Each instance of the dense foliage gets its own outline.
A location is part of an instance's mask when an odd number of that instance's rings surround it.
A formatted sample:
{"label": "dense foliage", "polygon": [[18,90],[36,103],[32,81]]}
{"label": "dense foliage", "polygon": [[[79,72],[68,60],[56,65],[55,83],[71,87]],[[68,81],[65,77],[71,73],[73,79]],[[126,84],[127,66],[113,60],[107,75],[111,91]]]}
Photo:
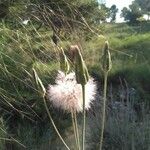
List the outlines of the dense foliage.
{"label": "dense foliage", "polygon": [[148,0],[134,0],[130,6],[128,7],[130,8],[125,7],[122,9],[122,13],[121,16],[125,18],[124,19],[125,21],[129,21],[130,23],[134,23],[138,21],[140,17],[143,17],[143,15],[147,15],[148,16],[148,20],[149,20],[150,10],[150,1]]}

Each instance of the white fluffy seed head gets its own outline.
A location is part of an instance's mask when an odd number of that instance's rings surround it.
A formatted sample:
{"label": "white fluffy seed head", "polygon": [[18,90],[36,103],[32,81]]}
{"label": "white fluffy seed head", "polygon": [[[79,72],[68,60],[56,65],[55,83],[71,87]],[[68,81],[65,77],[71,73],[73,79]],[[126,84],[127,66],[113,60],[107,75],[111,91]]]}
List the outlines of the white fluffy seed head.
{"label": "white fluffy seed head", "polygon": [[[59,71],[55,82],[57,83],[54,85],[49,85],[48,88],[47,94],[49,99],[52,103],[54,107],[59,108],[60,108],[69,112],[73,110],[78,112],[82,111],[83,107],[82,90],[82,86],[76,82],[75,73],[73,72],[66,75],[63,72]],[[94,100],[94,97],[96,93],[96,85],[92,78],[90,78],[90,79],[85,86],[85,109],[89,109],[90,107],[91,102]]]}

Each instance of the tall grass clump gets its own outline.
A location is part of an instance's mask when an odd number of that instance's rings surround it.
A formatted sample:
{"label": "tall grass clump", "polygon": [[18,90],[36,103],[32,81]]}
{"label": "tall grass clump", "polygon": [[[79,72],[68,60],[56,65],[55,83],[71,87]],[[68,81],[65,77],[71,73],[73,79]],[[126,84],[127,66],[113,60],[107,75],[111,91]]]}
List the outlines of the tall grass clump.
{"label": "tall grass clump", "polygon": [[[1,87],[0,88],[0,94],[1,102],[0,100],[1,110],[0,114],[4,114],[3,120],[7,120],[7,125],[8,125],[7,129],[8,135],[12,134],[19,138],[20,137],[23,143],[25,142],[29,147],[34,145],[29,143],[33,142],[38,145],[38,142],[34,138],[30,138],[30,142],[26,138],[29,136],[25,136],[22,138],[24,132],[20,133],[23,129],[23,127],[26,121],[27,126],[32,126],[38,124],[34,130],[32,127],[32,131],[27,128],[24,135],[29,135],[34,137],[35,132],[40,135],[42,130],[37,126],[45,122],[43,111],[43,105],[40,101],[39,93],[37,87],[35,87],[34,80],[32,74],[32,68],[34,67],[40,75],[45,84],[47,81],[52,82],[54,77],[55,71],[59,65],[56,58],[56,53],[51,50],[53,46],[49,43],[49,39],[45,38],[41,34],[36,32],[30,28],[26,27],[26,29],[22,28],[18,30],[12,30],[4,24],[1,28],[1,39],[2,45],[0,48],[0,77],[1,75],[0,83]],[[21,147],[15,142],[11,142],[14,148],[18,149]]]}
{"label": "tall grass clump", "polygon": [[50,85],[48,91],[48,97],[55,107],[60,108],[66,111],[71,113],[75,137],[76,141],[77,149],[80,149],[80,143],[78,127],[76,115],[77,112],[82,112],[83,110],[83,116],[82,135],[82,149],[85,149],[84,145],[85,141],[85,121],[86,117],[85,110],[90,108],[90,104],[94,98],[95,92],[95,85],[93,81],[93,79],[88,79],[89,77],[86,66],[85,66],[80,50],[77,46],[74,46],[74,55],[73,53],[75,60],[74,59],[75,67],[75,74],[74,72],[70,73],[67,74],[68,70],[68,63],[63,51],[64,58],[63,56],[64,61],[60,62],[60,66],[62,66],[61,68],[64,72],[60,71],[56,79],[56,85]]}
{"label": "tall grass clump", "polygon": [[[49,39],[42,33],[40,33],[34,28],[29,27],[21,28],[20,30],[14,31],[5,26],[5,23],[1,31],[3,34],[2,39],[5,39],[1,48],[1,71],[2,77],[0,82],[2,83],[1,89],[2,93],[1,95],[2,99],[1,103],[3,108],[4,106],[7,110],[11,109],[13,113],[10,116],[8,122],[12,124],[9,128],[9,132],[21,137],[19,133],[20,127],[22,123],[24,122],[24,118],[28,120],[31,124],[37,122],[37,120],[43,122],[42,116],[47,116],[43,114],[43,108],[45,107],[47,111],[49,117],[56,131],[60,138],[68,149],[69,149],[61,137],[56,128],[53,121],[48,107],[47,107],[45,99],[44,100],[44,106],[40,100],[42,98],[45,98],[45,84],[46,86],[48,81],[50,83],[54,82],[54,77],[56,69],[57,71],[59,61],[58,54],[59,53],[53,44],[54,43],[49,43]],[[79,99],[76,100],[79,101],[79,110],[75,109],[75,111],[81,111],[82,109],[82,95],[80,91],[81,87],[77,85],[76,88],[79,89]],[[76,120],[75,113],[72,113],[73,115],[76,131],[77,129],[77,125]],[[15,120],[14,118],[17,114],[16,129],[13,125]],[[89,106],[89,102],[86,105],[87,109]],[[52,33],[47,33],[50,37]],[[75,73],[73,78],[75,82]],[[21,123],[19,123],[19,120],[23,122]],[[26,141],[25,138],[21,140]],[[36,70],[32,70],[33,67]],[[16,130],[10,130],[14,128]],[[78,147],[79,145],[79,139],[78,141]],[[89,90],[88,87],[87,85],[87,90]],[[34,72],[32,76],[32,71]],[[56,51],[51,50],[55,49]],[[65,66],[61,66],[62,68]]]}
{"label": "tall grass clump", "polygon": [[[150,136],[150,132],[149,123],[150,125],[149,117],[150,119],[149,111],[149,107],[145,102],[139,103],[138,104],[136,99],[138,94],[135,89],[128,87],[128,85],[124,85],[124,81],[123,83],[120,83],[120,84],[117,88],[111,85],[108,86],[109,91],[108,94],[108,99],[106,107],[106,118],[104,134],[103,147],[104,149],[109,150],[113,149],[120,150],[120,149],[129,150],[129,149],[133,150],[137,149],[138,150],[142,150],[149,149],[150,144],[149,142]],[[91,122],[88,127],[94,129],[89,136],[89,140],[92,143],[90,148],[93,149],[97,149],[98,147],[99,136],[97,134],[101,129],[99,126],[99,120],[102,120],[102,116],[100,116],[101,110],[100,111],[101,106],[98,101],[96,101],[93,110],[93,112],[89,114],[88,121]]]}

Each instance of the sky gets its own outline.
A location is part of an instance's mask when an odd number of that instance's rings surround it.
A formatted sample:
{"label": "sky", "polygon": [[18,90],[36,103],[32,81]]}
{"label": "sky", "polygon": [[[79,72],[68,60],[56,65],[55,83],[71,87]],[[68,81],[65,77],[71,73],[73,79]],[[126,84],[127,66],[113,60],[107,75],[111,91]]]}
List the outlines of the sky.
{"label": "sky", "polygon": [[123,22],[124,19],[122,18],[120,18],[120,14],[122,9],[124,8],[122,7],[127,7],[131,4],[133,0],[105,0],[106,2],[106,6],[111,7],[114,3],[116,5],[119,10],[116,17],[116,22]]}

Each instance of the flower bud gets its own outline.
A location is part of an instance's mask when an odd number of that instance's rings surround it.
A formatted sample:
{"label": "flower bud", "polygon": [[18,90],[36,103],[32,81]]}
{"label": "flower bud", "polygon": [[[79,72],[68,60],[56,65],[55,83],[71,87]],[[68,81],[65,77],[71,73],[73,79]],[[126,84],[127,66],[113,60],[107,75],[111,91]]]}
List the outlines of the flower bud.
{"label": "flower bud", "polygon": [[102,70],[105,72],[109,72],[110,71],[112,67],[111,54],[110,54],[108,41],[106,41],[105,44],[102,58],[101,59],[102,65],[101,63],[102,67]]}
{"label": "flower bud", "polygon": [[37,73],[35,69],[33,67],[32,71],[33,69],[33,75],[36,85],[41,93],[42,93],[42,96],[45,96],[46,90],[42,82]]}
{"label": "flower bud", "polygon": [[65,54],[63,49],[61,47],[60,50],[60,69],[66,74],[69,72],[70,66],[67,58]]}
{"label": "flower bud", "polygon": [[76,80],[78,84],[84,85],[88,82],[89,78],[89,75],[88,70],[86,66],[81,53],[79,47],[78,49],[78,45],[76,48],[75,59],[75,68]]}

